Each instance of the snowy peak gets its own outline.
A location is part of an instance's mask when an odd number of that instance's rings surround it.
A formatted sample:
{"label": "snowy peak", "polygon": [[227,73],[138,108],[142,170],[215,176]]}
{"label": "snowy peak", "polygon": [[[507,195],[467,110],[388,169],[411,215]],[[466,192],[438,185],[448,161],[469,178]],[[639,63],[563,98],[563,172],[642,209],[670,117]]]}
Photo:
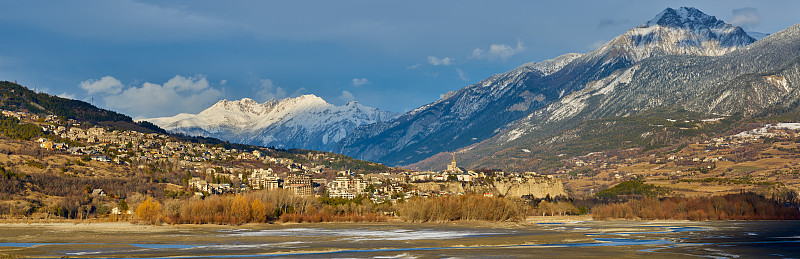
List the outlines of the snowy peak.
{"label": "snowy peak", "polygon": [[247,98],[242,98],[244,99],[231,101],[224,99],[219,101],[210,107],[200,113],[203,114],[211,114],[225,111],[230,112],[236,111],[244,113],[255,114],[259,114],[263,113],[266,108],[269,107],[268,103],[263,104],[263,105],[251,99]]}
{"label": "snowy peak", "polygon": [[231,101],[223,99],[200,113],[199,115],[205,115],[212,116],[213,114],[228,113],[236,113],[254,115],[258,116],[270,112],[284,111],[289,112],[319,108],[324,108],[333,106],[320,97],[310,94],[292,98],[288,98],[280,100],[271,99],[263,103],[259,103],[252,99],[248,98],[244,98],[240,100]]}
{"label": "snowy peak", "polygon": [[261,103],[248,98],[237,100],[221,100],[199,114],[181,114],[171,117],[147,119],[149,121],[169,131],[187,134],[218,138],[234,142],[266,146],[290,147],[327,150],[359,126],[394,119],[398,114],[362,105],[356,102],[350,102],[342,106],[334,106],[318,96],[309,94],[297,97],[278,100],[271,100]]}
{"label": "snowy peak", "polygon": [[[528,63],[504,73],[497,74],[456,91],[449,92],[436,101],[413,110],[388,123],[383,123],[376,127],[362,128],[340,143],[337,152],[395,165],[414,163],[440,152],[451,152],[493,137],[516,121],[538,112],[542,112],[545,107],[587,87],[601,95],[613,91],[614,87],[623,87],[638,70],[630,69],[648,58],[670,55],[717,56],[732,52],[755,41],[740,28],[723,22],[694,8],[685,7],[675,9],[669,8],[660,13],[652,20],[629,30],[598,49],[585,54],[566,54],[537,63]],[[599,81],[613,75],[615,80]]]}
{"label": "snowy peak", "polygon": [[322,98],[312,94],[307,94],[294,98],[288,98],[281,100],[281,103],[285,103],[290,104],[295,106],[308,107],[330,106],[331,104],[327,102]]}
{"label": "snowy peak", "polygon": [[677,9],[668,8],[649,21],[624,33],[603,46],[588,56],[606,59],[620,57],[634,63],[650,57],[668,55],[683,55],[720,56],[732,52],[757,40],[750,36],[741,28],[724,22],[691,7],[682,7]]}
{"label": "snowy peak", "polygon": [[648,27],[657,25],[662,26],[680,28],[692,29],[703,26],[706,27],[716,27],[724,25],[724,22],[717,20],[715,16],[710,16],[695,8],[691,7],[681,7],[677,9],[667,8],[659,14],[653,19],[644,24],[643,27]]}

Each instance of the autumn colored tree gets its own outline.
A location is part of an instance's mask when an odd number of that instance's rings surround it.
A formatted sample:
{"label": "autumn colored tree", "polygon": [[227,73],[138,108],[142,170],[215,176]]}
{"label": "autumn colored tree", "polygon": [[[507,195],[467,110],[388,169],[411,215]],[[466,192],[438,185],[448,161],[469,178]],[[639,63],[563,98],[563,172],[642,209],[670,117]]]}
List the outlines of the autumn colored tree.
{"label": "autumn colored tree", "polygon": [[266,212],[267,207],[264,203],[257,199],[255,199],[250,203],[251,213],[251,221],[254,222],[265,222],[267,219],[267,210]]}
{"label": "autumn colored tree", "polygon": [[149,197],[139,205],[136,210],[136,214],[137,218],[143,222],[151,224],[157,224],[161,222],[162,210],[162,206],[158,201],[154,201],[152,197]]}
{"label": "autumn colored tree", "polygon": [[237,195],[233,197],[230,207],[230,215],[232,218],[233,223],[239,224],[250,221],[251,217],[251,206],[249,201],[243,195]]}

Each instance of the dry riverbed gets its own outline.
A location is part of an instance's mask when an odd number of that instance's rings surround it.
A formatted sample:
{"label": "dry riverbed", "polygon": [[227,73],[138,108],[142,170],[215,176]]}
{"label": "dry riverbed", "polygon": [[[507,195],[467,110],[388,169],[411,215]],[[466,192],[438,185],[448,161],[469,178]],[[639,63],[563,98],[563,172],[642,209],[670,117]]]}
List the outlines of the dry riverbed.
{"label": "dry riverbed", "polygon": [[[412,223],[401,222],[367,223],[267,224],[247,224],[239,226],[211,225],[148,226],[125,223],[0,223],[0,257],[163,257],[180,258],[317,257],[321,258],[430,257],[459,257],[474,258],[497,257],[530,257],[534,255],[553,257],[639,257],[712,256],[717,257],[781,255],[785,257],[797,257],[800,234],[796,233],[800,222],[732,222],[644,221],[593,221],[587,217],[533,217],[521,222],[498,222]],[[773,246],[764,249],[765,243]]]}

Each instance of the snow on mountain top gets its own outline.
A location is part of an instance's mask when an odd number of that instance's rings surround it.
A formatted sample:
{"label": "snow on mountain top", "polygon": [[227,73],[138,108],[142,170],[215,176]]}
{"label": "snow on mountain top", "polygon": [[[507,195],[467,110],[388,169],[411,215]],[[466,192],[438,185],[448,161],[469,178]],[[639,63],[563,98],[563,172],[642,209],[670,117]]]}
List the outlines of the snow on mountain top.
{"label": "snow on mountain top", "polygon": [[538,63],[534,62],[524,64],[519,68],[529,68],[541,72],[543,76],[546,76],[555,73],[574,60],[583,56],[583,54],[577,53],[567,53],[554,58],[545,60]]}
{"label": "snow on mountain top", "polygon": [[668,8],[649,21],[622,34],[587,56],[595,58],[605,58],[610,55],[615,56],[623,56],[634,63],[650,57],[665,55],[685,55],[718,56],[723,55],[756,41],[751,37],[740,27],[725,23],[713,16],[708,15],[692,7],[682,7],[677,9]]}
{"label": "snow on mountain top", "polygon": [[[265,145],[290,146],[306,148],[320,148],[342,139],[358,126],[396,118],[396,113],[365,106],[353,101],[341,106],[334,106],[318,96],[309,94],[297,97],[278,100],[271,100],[261,103],[248,98],[237,100],[221,100],[198,114],[181,114],[171,117],[145,119],[169,131],[193,135],[212,136],[227,140],[243,143]],[[313,143],[312,139],[318,139],[318,143]]]}
{"label": "snow on mountain top", "polygon": [[715,18],[717,17],[708,15],[693,7],[681,7],[677,9],[667,8],[656,16],[655,18],[642,25],[643,27],[647,27],[655,25],[677,27],[691,27],[697,24],[712,25],[719,25],[723,23]]}

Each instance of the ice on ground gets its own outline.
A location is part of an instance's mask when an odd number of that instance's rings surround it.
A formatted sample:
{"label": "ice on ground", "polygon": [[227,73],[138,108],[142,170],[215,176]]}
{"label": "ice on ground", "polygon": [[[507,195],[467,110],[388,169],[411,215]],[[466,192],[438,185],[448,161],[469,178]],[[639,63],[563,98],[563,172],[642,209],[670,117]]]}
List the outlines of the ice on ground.
{"label": "ice on ground", "polygon": [[264,230],[248,232],[240,232],[228,234],[230,236],[329,236],[340,237],[345,240],[359,241],[374,240],[405,241],[403,240],[426,240],[449,239],[488,235],[499,235],[505,233],[458,230],[434,230],[430,229],[412,230],[407,229],[387,230],[357,229],[332,229],[310,228],[289,228],[291,229],[268,230]]}

